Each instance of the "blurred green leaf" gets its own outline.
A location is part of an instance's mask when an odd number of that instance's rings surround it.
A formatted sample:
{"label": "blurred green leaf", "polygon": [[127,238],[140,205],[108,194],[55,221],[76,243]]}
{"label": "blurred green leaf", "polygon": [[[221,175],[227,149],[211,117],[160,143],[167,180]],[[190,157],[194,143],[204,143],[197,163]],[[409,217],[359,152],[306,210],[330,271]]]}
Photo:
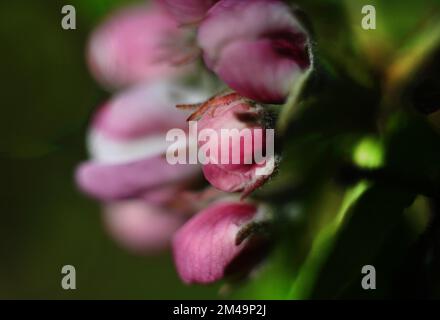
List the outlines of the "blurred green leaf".
{"label": "blurred green leaf", "polygon": [[385,90],[388,95],[395,95],[406,85],[423,65],[434,53],[440,46],[440,12],[430,21],[429,21],[425,27],[406,43],[393,55],[392,60],[386,69],[385,80]]}
{"label": "blurred green leaf", "polygon": [[[90,20],[95,21],[101,19],[112,11],[123,6],[128,5],[134,3],[142,3],[138,0],[75,0],[75,5],[81,13],[85,14]],[[143,2],[148,2],[147,0]]]}
{"label": "blurred green leaf", "polygon": [[[311,248],[306,259],[299,270],[298,274],[291,287],[288,298],[293,299],[301,299],[308,298],[312,291],[321,268],[322,263],[324,262],[333,243],[335,235],[343,222],[348,211],[353,204],[362,194],[366,190],[368,186],[366,183],[361,183],[347,191],[339,211],[332,221],[325,226],[315,237]],[[321,282],[317,285],[321,286]]]}
{"label": "blurred green leaf", "polygon": [[409,206],[414,199],[414,194],[403,189],[397,189],[384,184],[376,183],[363,193],[349,211],[345,222],[337,233],[336,239],[328,257],[319,273],[312,295],[313,298],[336,298],[359,276],[363,265],[372,265],[387,235],[393,228],[403,213],[404,209]]}

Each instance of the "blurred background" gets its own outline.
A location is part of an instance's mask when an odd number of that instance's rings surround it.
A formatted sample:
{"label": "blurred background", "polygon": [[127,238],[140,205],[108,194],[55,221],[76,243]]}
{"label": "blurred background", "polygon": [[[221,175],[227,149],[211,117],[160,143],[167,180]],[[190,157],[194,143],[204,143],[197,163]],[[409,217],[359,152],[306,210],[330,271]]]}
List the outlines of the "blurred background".
{"label": "blurred background", "polygon": [[[133,255],[122,249],[109,237],[102,224],[99,203],[77,191],[73,178],[74,168],[86,158],[85,136],[90,118],[96,107],[110,96],[91,77],[85,63],[85,46],[90,33],[110,11],[134,1],[126,0],[19,0],[0,3],[0,69],[1,73],[0,166],[0,299],[211,299],[220,297],[259,298],[353,298],[440,297],[440,177],[440,2],[436,0],[371,0],[377,11],[377,30],[366,31],[361,28],[363,0],[294,0],[307,14],[305,24],[311,27],[315,44],[316,74],[302,104],[297,105],[294,113],[285,112],[286,142],[280,173],[257,196],[273,205],[279,219],[276,248],[271,254],[264,269],[251,281],[233,291],[233,296],[218,295],[219,291],[227,292],[222,284],[207,286],[185,286],[178,277],[169,252],[143,257]],[[363,291],[360,286],[360,266],[371,263],[378,269],[377,291]],[[77,290],[61,289],[61,267],[72,264],[76,269]],[[76,30],[63,30],[61,9],[66,3],[76,7]],[[386,172],[385,176],[364,176]]]}
{"label": "blurred background", "polygon": [[[99,204],[80,193],[74,184],[73,173],[79,162],[87,158],[85,146],[85,135],[89,119],[95,107],[109,96],[91,78],[85,64],[85,46],[88,35],[94,26],[111,10],[128,2],[115,0],[75,1],[18,0],[20,1],[0,1],[1,82],[2,110],[3,114],[0,118],[1,139],[0,144],[1,199],[0,204],[0,298],[7,299],[37,298],[41,299],[106,298],[165,299],[213,298],[217,297],[218,286],[185,286],[178,278],[169,252],[153,256],[140,257],[133,255],[118,247],[107,234],[102,224]],[[67,4],[73,4],[77,12],[77,30],[63,30],[61,26],[61,8]],[[61,267],[69,264],[75,266],[77,274],[77,290],[66,290],[61,289]]]}

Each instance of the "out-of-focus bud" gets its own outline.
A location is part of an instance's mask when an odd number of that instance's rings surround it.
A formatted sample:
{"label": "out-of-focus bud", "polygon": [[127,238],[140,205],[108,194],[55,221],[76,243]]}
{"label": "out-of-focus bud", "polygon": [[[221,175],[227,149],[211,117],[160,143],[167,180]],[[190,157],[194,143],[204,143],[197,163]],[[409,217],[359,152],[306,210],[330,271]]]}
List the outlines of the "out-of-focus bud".
{"label": "out-of-focus bud", "polygon": [[[78,168],[76,175],[78,184],[83,191],[104,201],[138,197],[142,197],[146,194],[168,186],[176,186],[199,174],[199,165],[171,165],[166,161],[165,154],[168,147],[166,140],[166,133],[170,128],[186,128],[185,115],[180,111],[175,109],[175,105],[184,101],[191,103],[205,99],[206,95],[188,88],[164,82],[154,84],[138,85],[116,96],[100,109],[93,122],[88,139],[89,151],[92,156],[92,160],[84,163]],[[163,194],[151,194],[147,197],[156,197],[155,203],[163,198]]]}
{"label": "out-of-focus bud", "polygon": [[104,222],[111,236],[123,247],[138,254],[142,254],[154,252],[164,249],[170,245],[172,236],[177,229],[182,225],[183,221],[182,216],[168,211],[163,208],[151,205],[141,200],[132,200],[130,201],[123,201],[105,205],[103,216]]}
{"label": "out-of-focus bud", "polygon": [[274,140],[274,130],[268,128],[265,122],[267,118],[263,107],[235,93],[227,93],[210,99],[206,102],[192,115],[191,119],[198,119],[198,134],[199,152],[205,155],[206,159],[202,162],[204,176],[214,187],[227,192],[243,192],[244,197],[265,182],[273,174],[275,167]]}
{"label": "out-of-focus bud", "polygon": [[312,66],[312,60],[308,35],[286,4],[275,0],[222,0],[209,10],[207,16],[201,24],[198,33],[198,42],[203,51],[205,63],[212,70],[228,85],[242,95],[257,101],[268,103],[283,103],[296,80]]}
{"label": "out-of-focus bud", "polygon": [[115,13],[96,29],[90,38],[87,55],[89,65],[92,73],[97,80],[107,88],[119,88],[141,82],[160,79],[184,73],[189,66],[181,63],[194,54],[193,49],[187,45],[187,36],[186,31],[178,27],[177,22],[161,6],[147,5],[138,5]]}
{"label": "out-of-focus bud", "polygon": [[265,218],[263,213],[255,205],[241,202],[219,202],[208,207],[196,215],[182,226],[174,236],[172,241],[175,264],[182,280],[187,283],[211,283],[224,277],[232,263],[238,259],[240,255],[251,253],[245,249],[261,243],[254,237]]}
{"label": "out-of-focus bud", "polygon": [[175,18],[178,21],[184,24],[196,23],[203,19],[206,13],[218,0],[160,0],[169,11]]}

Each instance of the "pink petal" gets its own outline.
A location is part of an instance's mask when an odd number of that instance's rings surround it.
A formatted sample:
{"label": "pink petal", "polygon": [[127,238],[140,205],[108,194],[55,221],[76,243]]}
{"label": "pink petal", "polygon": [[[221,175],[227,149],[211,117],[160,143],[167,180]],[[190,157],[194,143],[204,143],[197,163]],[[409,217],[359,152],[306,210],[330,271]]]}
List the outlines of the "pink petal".
{"label": "pink petal", "polygon": [[253,165],[243,165],[233,170],[228,169],[226,165],[221,165],[209,164],[202,167],[204,176],[209,183],[214,187],[220,190],[227,192],[238,192],[242,191],[249,185],[255,182]]}
{"label": "pink petal", "polygon": [[170,165],[162,155],[133,162],[118,164],[103,164],[93,161],[84,163],[77,169],[76,176],[77,183],[83,191],[93,196],[103,200],[108,200],[130,198],[139,196],[150,190],[150,189],[178,183],[195,176],[199,171],[198,165]]}
{"label": "pink petal", "polygon": [[274,49],[271,40],[265,39],[254,41],[243,41],[231,43],[224,48],[222,52],[222,56],[218,61],[214,69],[219,76],[227,85],[246,97],[266,103],[282,103],[288,94],[291,87],[295,80],[302,73],[296,61],[279,54]]}
{"label": "pink petal", "polygon": [[160,0],[175,18],[178,21],[185,24],[197,22],[201,20],[209,9],[217,0]]}
{"label": "pink petal", "polygon": [[[203,165],[203,172],[205,177],[211,185],[220,190],[227,192],[239,192],[243,191],[248,192],[253,190],[262,184],[274,171],[274,161],[266,161],[266,163],[259,165],[255,163],[253,158],[255,151],[265,149],[265,129],[258,122],[258,117],[262,117],[262,107],[252,102],[237,95],[236,100],[224,102],[220,96],[219,103],[213,104],[211,109],[204,113],[198,121],[199,130],[211,129],[215,135],[205,141],[199,142],[199,147],[203,147],[205,143],[209,143],[218,137],[217,150],[210,154],[209,163]],[[257,123],[249,123],[241,121],[237,118],[237,114],[248,114],[252,117],[256,117]],[[231,139],[229,135],[222,135],[222,131],[226,129],[237,129],[238,136]],[[247,137],[243,139],[243,129],[247,129]],[[264,174],[259,174],[264,166],[265,169]],[[228,164],[221,160],[229,160]],[[223,155],[229,154],[229,159]],[[212,147],[208,149],[211,151]]]}
{"label": "pink petal", "polygon": [[164,206],[175,200],[176,200],[177,195],[180,195],[180,191],[178,187],[174,186],[165,186],[167,187],[156,188],[152,190],[147,191],[141,198],[147,202],[151,204],[157,205],[160,206]]}
{"label": "pink petal", "polygon": [[114,97],[97,112],[88,136],[88,148],[93,159],[107,163],[117,163],[130,162],[165,153],[170,144],[165,141],[166,133],[173,128],[187,129],[186,113],[174,107],[178,104],[188,104],[201,102],[208,97],[208,93],[188,87],[178,85],[172,82],[158,82],[153,84],[140,84],[122,92]]}
{"label": "pink petal", "polygon": [[182,128],[186,125],[185,120],[185,114],[181,111],[176,109],[176,104],[188,104],[201,102],[207,96],[203,92],[174,84],[171,82],[157,82],[153,84],[139,84],[115,96],[99,110],[93,121],[93,129],[103,133],[110,138],[117,140],[123,140],[134,139],[153,134],[164,133],[171,128]]}
{"label": "pink petal", "polygon": [[[254,114],[261,108],[260,106],[256,107],[250,101],[240,97],[235,101],[230,101],[227,103],[214,105],[210,111],[204,113],[202,117],[198,121],[198,128],[200,133],[202,130],[209,129],[217,134],[213,136],[213,137],[199,143],[201,146],[216,138],[218,147],[217,152],[211,155],[211,163],[220,163],[222,154],[228,152],[228,150],[223,146],[229,146],[229,160],[232,164],[232,157],[237,153],[234,151],[240,150],[240,164],[244,164],[252,154],[253,150],[253,143],[245,143],[245,139],[240,139],[241,130],[248,129],[248,139],[253,138],[254,134],[253,127],[249,126],[248,124],[237,119],[237,114],[240,113],[242,114],[247,113]],[[223,135],[221,131],[233,129],[234,131],[236,129],[239,134],[231,139],[228,135]],[[235,165],[230,165],[231,167],[235,167]],[[230,133],[235,133],[232,130]]]}
{"label": "pink petal", "polygon": [[225,270],[228,266],[245,248],[248,241],[246,240],[237,246],[236,241],[236,237],[240,229],[254,218],[257,212],[257,208],[254,205],[245,203],[229,203],[219,203],[212,205],[196,215],[191,219],[181,228],[177,232],[173,238],[173,246],[174,258],[178,272],[183,281],[187,283],[210,283],[219,280],[224,276]]}
{"label": "pink petal", "polygon": [[164,134],[156,134],[149,136],[147,135],[138,139],[122,140],[113,139],[107,135],[97,130],[92,130],[88,136],[87,142],[90,155],[93,160],[105,164],[117,164],[131,162],[160,155],[165,154],[169,145]]}
{"label": "pink petal", "polygon": [[[138,5],[115,13],[96,29],[90,39],[88,49],[88,61],[92,72],[97,80],[107,87],[118,88],[143,81],[174,76],[184,71],[186,68],[176,67],[170,59],[170,45],[174,45],[185,38],[184,31],[178,28],[177,22],[164,10],[156,6]],[[176,50],[175,55],[180,54]]]}
{"label": "pink petal", "polygon": [[123,247],[139,254],[145,253],[149,253],[164,249],[169,246],[173,234],[183,222],[181,217],[158,207],[153,206],[141,201],[125,201],[106,205],[104,212],[104,221],[110,234]]}
{"label": "pink petal", "polygon": [[95,118],[87,140],[92,160],[80,166],[77,171],[77,181],[81,189],[87,193],[103,200],[120,199],[142,196],[153,188],[167,187],[171,184],[180,184],[200,173],[197,165],[171,165],[167,163],[165,156],[166,151],[170,144],[166,140],[167,131],[174,128],[186,128],[186,115],[174,106],[179,103],[194,103],[202,101],[208,97],[206,93],[184,87],[168,82],[160,82],[153,84],[141,84],[119,94],[103,107]]}
{"label": "pink petal", "polygon": [[280,1],[272,0],[220,0],[214,7],[209,10],[207,17],[200,26],[198,33],[198,41],[206,56],[208,61],[215,63],[224,46],[231,42],[239,40],[257,40],[267,35],[280,33],[288,31],[296,33],[304,33],[303,29],[296,19],[292,15],[288,7]]}

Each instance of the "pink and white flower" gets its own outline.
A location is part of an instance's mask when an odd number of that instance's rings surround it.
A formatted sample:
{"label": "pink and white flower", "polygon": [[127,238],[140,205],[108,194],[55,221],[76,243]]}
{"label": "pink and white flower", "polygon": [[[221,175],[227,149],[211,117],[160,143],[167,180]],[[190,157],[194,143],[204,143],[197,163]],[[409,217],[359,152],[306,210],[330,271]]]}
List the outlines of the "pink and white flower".
{"label": "pink and white flower", "polygon": [[175,187],[188,181],[199,173],[199,165],[169,165],[164,156],[168,145],[166,141],[166,132],[172,128],[185,128],[185,114],[175,108],[175,104],[185,101],[189,103],[202,100],[206,97],[204,93],[166,82],[153,84],[141,84],[117,95],[102,107],[93,120],[91,129],[88,136],[88,146],[92,159],[84,163],[78,168],[76,176],[78,184],[83,191],[103,201],[144,197],[152,197],[150,193],[155,192],[156,198],[160,196],[159,190],[169,186]]}

